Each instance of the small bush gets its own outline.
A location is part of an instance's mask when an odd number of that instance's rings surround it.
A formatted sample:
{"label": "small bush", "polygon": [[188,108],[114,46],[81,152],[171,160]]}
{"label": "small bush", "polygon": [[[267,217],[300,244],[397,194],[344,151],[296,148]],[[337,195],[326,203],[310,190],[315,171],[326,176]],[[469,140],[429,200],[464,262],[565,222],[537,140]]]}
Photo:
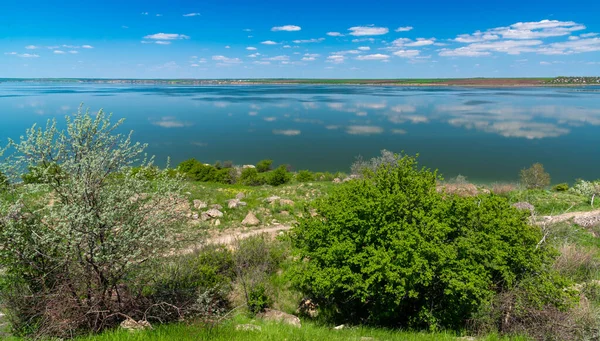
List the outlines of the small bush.
{"label": "small bush", "polygon": [[596,181],[596,182],[587,181],[579,179],[576,183],[570,190],[570,192],[586,197],[590,202],[593,207],[595,197],[600,196],[600,182]]}
{"label": "small bush", "polygon": [[258,172],[255,168],[246,168],[242,170],[239,180],[240,183],[247,186],[259,186],[265,184],[266,182],[263,176],[260,174]]}
{"label": "small bush", "polygon": [[195,165],[189,172],[187,172],[189,178],[194,181],[209,182],[215,181],[216,176],[218,171],[215,167],[209,165],[199,164],[201,163]]}
{"label": "small bush", "polygon": [[507,183],[495,183],[493,184],[492,185],[492,192],[497,195],[506,196],[517,189],[517,186],[513,184]]}
{"label": "small bush", "polygon": [[181,171],[183,173],[188,173],[193,168],[197,165],[201,165],[203,163],[201,163],[197,160],[195,158],[191,158],[182,162],[177,166],[177,170]]}
{"label": "small bush", "polygon": [[270,171],[272,168],[273,160],[272,160],[267,159],[259,161],[256,165],[256,170],[260,173],[262,173]]}
{"label": "small bush", "polygon": [[217,170],[215,174],[214,175],[213,181],[216,182],[224,184],[231,184],[235,183],[235,179],[234,172],[229,168],[224,168]]}
{"label": "small bush", "polygon": [[527,169],[523,169],[520,173],[520,180],[522,185],[529,189],[542,189],[550,185],[550,176],[544,169],[543,165],[540,163],[534,163],[531,167]]}
{"label": "small bush", "polygon": [[251,288],[248,294],[248,300],[247,305],[250,313],[253,315],[263,312],[273,304],[273,301],[267,293],[267,290],[264,284],[258,284]]}
{"label": "small bush", "polygon": [[300,170],[296,175],[296,180],[299,182],[306,182],[315,181],[315,174],[307,170]]}
{"label": "small bush", "polygon": [[286,168],[282,165],[275,170],[269,173],[267,177],[267,184],[268,184],[272,186],[277,186],[285,184],[291,181],[292,177],[292,174],[288,172]]}
{"label": "small bush", "polygon": [[569,190],[569,185],[566,183],[560,183],[562,184],[558,184],[554,186],[553,186],[552,190],[556,192],[564,192]]}
{"label": "small bush", "polygon": [[227,160],[228,161],[224,161],[222,167],[225,168],[233,168],[234,164],[233,166],[233,161]]}

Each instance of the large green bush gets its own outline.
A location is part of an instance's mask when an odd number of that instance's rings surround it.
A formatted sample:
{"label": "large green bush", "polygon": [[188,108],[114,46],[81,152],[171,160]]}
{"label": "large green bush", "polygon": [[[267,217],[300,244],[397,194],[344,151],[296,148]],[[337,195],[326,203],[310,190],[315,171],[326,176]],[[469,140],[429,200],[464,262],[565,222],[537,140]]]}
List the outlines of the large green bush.
{"label": "large green bush", "polygon": [[299,182],[304,182],[315,181],[315,174],[314,174],[308,170],[300,170],[296,175],[296,180]]}
{"label": "large green bush", "polygon": [[246,168],[242,170],[239,180],[240,183],[244,185],[251,186],[259,186],[265,184],[266,181],[264,177],[260,174],[258,172],[255,168]]}
{"label": "large green bush", "polygon": [[326,315],[330,314],[339,322],[346,321],[398,327],[431,328],[462,328],[475,311],[497,293],[510,288],[524,278],[544,271],[551,257],[544,246],[535,248],[542,237],[540,228],[529,226],[523,213],[511,207],[504,198],[492,195],[469,198],[450,197],[436,192],[437,174],[426,169],[419,169],[415,158],[395,155],[395,163],[387,162],[379,164],[375,171],[363,168],[364,178],[335,187],[329,195],[315,202],[316,217],[306,214],[295,230],[293,241],[299,256],[298,265],[292,276],[295,286],[320,305]]}

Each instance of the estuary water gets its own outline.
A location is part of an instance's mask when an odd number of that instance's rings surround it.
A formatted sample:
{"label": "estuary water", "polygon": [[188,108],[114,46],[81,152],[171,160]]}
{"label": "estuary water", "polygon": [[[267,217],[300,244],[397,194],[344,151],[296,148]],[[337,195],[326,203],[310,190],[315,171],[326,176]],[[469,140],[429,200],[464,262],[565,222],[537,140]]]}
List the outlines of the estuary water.
{"label": "estuary water", "polygon": [[278,164],[290,164],[295,169],[309,169],[315,171],[348,171],[356,156],[373,157],[382,149],[419,155],[420,164],[437,169],[447,178],[461,174],[476,182],[517,181],[519,170],[537,162],[543,163],[554,182],[573,182],[576,178],[600,179],[600,87],[546,88],[486,88],[280,85],[222,86],[187,86],[33,83],[0,83],[0,142],[3,146],[9,138],[17,138],[35,123],[42,124],[53,117],[64,123],[64,116],[76,112],[80,103],[94,112],[102,108],[117,118],[126,118],[122,131],[134,130],[134,140],[148,143],[148,153],[156,156],[157,163],[164,164],[168,156],[174,165],[192,156],[206,163],[229,160],[237,164],[253,164],[268,157]]}

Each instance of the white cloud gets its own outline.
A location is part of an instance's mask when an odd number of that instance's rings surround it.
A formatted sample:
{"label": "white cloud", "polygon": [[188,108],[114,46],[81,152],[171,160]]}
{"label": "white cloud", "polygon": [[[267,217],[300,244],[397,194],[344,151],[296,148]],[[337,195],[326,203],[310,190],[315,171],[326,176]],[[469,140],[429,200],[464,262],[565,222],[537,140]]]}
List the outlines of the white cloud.
{"label": "white cloud", "polygon": [[257,50],[257,48],[255,47],[247,47],[246,50],[253,51]]}
{"label": "white cloud", "polygon": [[33,45],[29,45],[25,47],[25,49],[34,50],[32,49],[37,49],[40,47],[38,46]]}
{"label": "white cloud", "polygon": [[436,39],[434,38],[427,39],[423,38],[417,38],[417,40],[413,42],[407,43],[406,42],[405,46],[414,47],[425,46],[434,44]]}
{"label": "white cloud", "polygon": [[181,34],[163,33],[158,33],[156,34],[148,35],[144,37],[144,39],[163,40],[174,40],[189,39],[190,37],[186,35]]}
{"label": "white cloud", "polygon": [[302,59],[302,61],[315,61],[317,57],[321,56],[318,54],[312,54],[306,53]]}
{"label": "white cloud", "polygon": [[493,40],[497,40],[501,38],[505,39],[520,40],[528,40],[562,36],[569,35],[573,32],[585,29],[586,27],[572,21],[542,20],[538,22],[519,22],[506,27],[499,27],[488,30],[484,32],[478,31],[472,34],[463,34],[456,37],[454,41],[462,43],[474,43]]}
{"label": "white cloud", "polygon": [[225,56],[219,55],[214,55],[216,56],[212,56],[212,60],[225,64],[239,64],[243,62],[238,58],[229,58]]}
{"label": "white cloud", "polygon": [[147,15],[150,13],[146,12],[142,12],[141,15]]}
{"label": "white cloud", "polygon": [[269,65],[272,63],[268,61],[255,61],[252,63],[259,65]]}
{"label": "white cloud", "polygon": [[72,50],[68,52],[71,54],[78,54],[79,52],[75,50]]}
{"label": "white cloud", "polygon": [[366,26],[357,26],[349,28],[350,34],[350,35],[355,36],[370,36],[383,35],[388,33],[389,29],[384,27]]}
{"label": "white cloud", "polygon": [[90,45],[82,45],[82,48],[87,49],[93,49],[94,47]]}
{"label": "white cloud", "polygon": [[268,45],[276,45],[279,43],[269,40],[261,42],[261,44]]}
{"label": "white cloud", "polygon": [[328,37],[329,36],[336,37],[340,37],[345,36],[342,33],[338,32],[327,32]]}
{"label": "white cloud", "polygon": [[332,56],[328,56],[326,61],[331,63],[338,64],[342,63],[345,61],[345,57],[342,55],[330,55]]}
{"label": "white cloud", "polygon": [[542,61],[538,64],[543,65],[551,65],[552,63],[544,61]]}
{"label": "white cloud", "polygon": [[370,55],[363,55],[356,57],[356,59],[361,61],[374,60],[385,60],[391,57],[389,55],[381,54],[372,54]]}
{"label": "white cloud", "polygon": [[464,34],[457,36],[457,37],[454,41],[462,43],[473,43],[492,40],[496,40],[500,38],[497,34],[481,32],[482,31],[476,31],[475,33],[471,34]]}
{"label": "white cloud", "polygon": [[289,45],[284,45],[283,48],[287,48],[285,49],[290,48],[292,47]]}
{"label": "white cloud", "polygon": [[371,43],[375,42],[375,39],[373,38],[362,38],[358,39],[353,39],[352,42],[354,43],[367,42],[371,42]]}
{"label": "white cloud", "polygon": [[396,56],[403,58],[412,58],[417,57],[420,53],[420,51],[418,50],[399,50],[392,53]]}
{"label": "white cloud", "polygon": [[263,60],[274,61],[289,61],[290,57],[286,55],[281,55],[277,56],[268,58],[263,58]]}
{"label": "white cloud", "polygon": [[394,31],[397,32],[405,32],[410,31],[414,28],[411,26],[407,26],[403,27],[399,27]]}
{"label": "white cloud", "polygon": [[597,33],[588,33],[584,34],[581,34],[580,37],[584,38],[588,38],[597,36],[599,34]]}
{"label": "white cloud", "polygon": [[231,48],[228,44],[226,47],[225,45],[225,49],[230,49]]}
{"label": "white cloud", "polygon": [[538,52],[544,54],[568,54],[600,51],[600,38],[586,38],[582,39],[568,41],[564,42],[550,44],[548,49],[543,49]]}
{"label": "white cloud", "polygon": [[190,17],[201,16],[201,13],[200,13],[194,12],[196,13],[189,13],[182,15],[185,17]]}
{"label": "white cloud", "polygon": [[156,17],[162,17],[162,14],[156,14]]}
{"label": "white cloud", "polygon": [[339,51],[332,54],[338,55],[353,54],[358,54],[363,53],[359,50],[343,50],[345,51]]}
{"label": "white cloud", "polygon": [[248,55],[249,58],[256,58],[260,56],[262,54],[258,53],[256,53]]}
{"label": "white cloud", "polygon": [[169,45],[172,43],[169,41],[157,41],[154,43],[161,45]]}
{"label": "white cloud", "polygon": [[8,55],[18,55],[18,53],[16,52],[6,52],[3,54]]}
{"label": "white cloud", "polygon": [[60,50],[54,50],[53,53],[58,54],[65,54],[65,52]]}
{"label": "white cloud", "polygon": [[296,40],[292,41],[296,44],[309,43],[317,43],[321,42],[325,40],[325,38],[320,38],[316,39],[312,38],[314,39],[298,40]]}
{"label": "white cloud", "polygon": [[275,32],[278,31],[300,31],[301,29],[301,27],[294,25],[286,25],[282,26],[274,27],[270,30]]}
{"label": "white cloud", "polygon": [[367,51],[371,50],[370,47],[366,46],[365,46],[358,47],[358,50],[363,51]]}
{"label": "white cloud", "polygon": [[37,58],[40,56],[36,54],[23,53],[25,54],[15,54],[19,57],[24,58]]}
{"label": "white cloud", "polygon": [[491,52],[500,52],[512,55],[517,55],[524,52],[537,52],[543,43],[541,40],[500,40],[497,41],[473,43],[465,47],[461,47],[456,49],[442,49],[439,54],[441,56],[462,56],[473,57],[486,56],[491,54]]}

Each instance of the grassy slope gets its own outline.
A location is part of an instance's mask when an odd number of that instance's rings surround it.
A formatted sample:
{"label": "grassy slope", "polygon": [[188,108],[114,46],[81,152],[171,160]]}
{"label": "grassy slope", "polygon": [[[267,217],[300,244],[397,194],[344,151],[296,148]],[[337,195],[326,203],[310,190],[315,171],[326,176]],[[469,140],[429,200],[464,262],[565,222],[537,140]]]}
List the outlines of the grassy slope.
{"label": "grassy slope", "polygon": [[[190,341],[195,340],[228,341],[241,340],[239,341],[264,340],[310,341],[317,340],[339,341],[352,340],[387,340],[410,341],[429,341],[460,340],[455,334],[439,333],[428,333],[406,332],[381,329],[365,328],[351,328],[339,330],[335,330],[329,327],[321,326],[304,321],[302,328],[250,319],[241,315],[239,315],[215,328],[204,327],[199,325],[179,325],[161,326],[152,331],[132,333],[125,331],[118,331],[106,333],[102,335],[78,339],[82,341],[154,341],[173,340]],[[250,331],[236,330],[236,326],[242,324],[252,324],[260,327],[261,331]],[[501,338],[493,335],[477,340],[486,340],[490,341],[497,340],[526,340],[526,338],[515,337],[511,338]]]}

